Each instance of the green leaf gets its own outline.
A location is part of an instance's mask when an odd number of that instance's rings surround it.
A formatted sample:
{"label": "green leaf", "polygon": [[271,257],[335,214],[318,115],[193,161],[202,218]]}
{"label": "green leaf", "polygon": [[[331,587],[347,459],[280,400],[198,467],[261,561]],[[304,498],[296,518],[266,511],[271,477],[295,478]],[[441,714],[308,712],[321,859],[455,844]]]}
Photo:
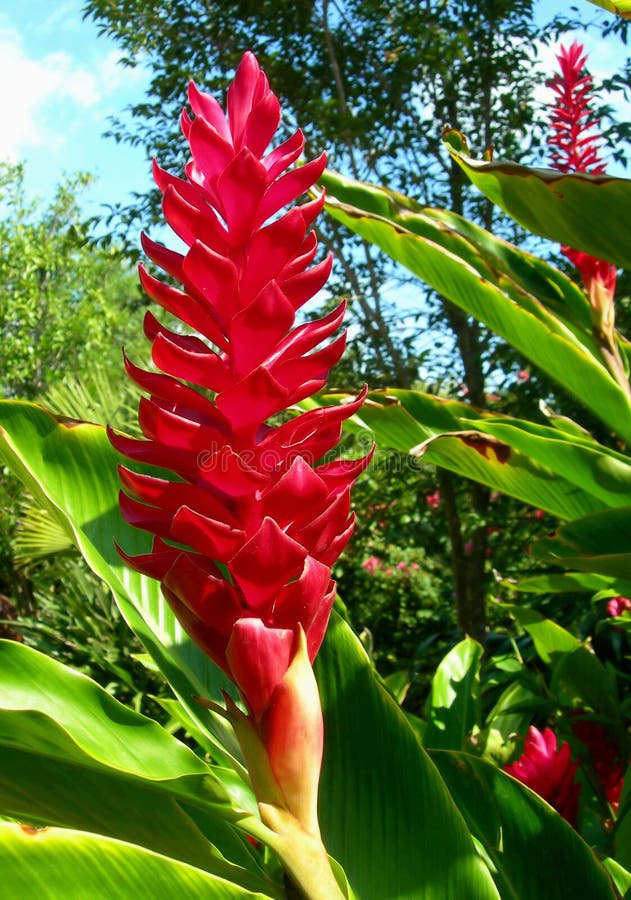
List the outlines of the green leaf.
{"label": "green leaf", "polygon": [[615,842],[615,858],[618,863],[628,869],[631,869],[631,771],[628,766],[625,777],[621,794],[618,818],[616,823]]}
{"label": "green leaf", "polygon": [[510,447],[512,451],[522,453],[535,463],[539,463],[559,475],[563,475],[573,484],[582,491],[599,500],[606,507],[627,505],[631,489],[631,463],[627,457],[610,449],[572,435],[563,434],[553,428],[522,420],[505,417],[488,417],[477,421],[476,426],[479,431],[493,436]]}
{"label": "green leaf", "polygon": [[34,404],[17,401],[0,401],[0,456],[72,538],[94,572],[108,584],[125,619],[143,643],[191,716],[214,740],[215,754],[238,767],[239,749],[232,732],[223,721],[194,702],[193,697],[200,696],[221,700],[221,689],[232,690],[232,686],[212,662],[186,635],[163,598],[158,583],[132,570],[123,563],[115,548],[115,541],[132,555],[149,551],[151,536],[127,525],[120,516],[117,499],[119,490],[117,466],[121,460],[110,445],[103,427],[56,417]]}
{"label": "green leaf", "polygon": [[520,224],[532,232],[559,243],[585,252],[623,268],[631,268],[631,240],[625,227],[631,202],[631,181],[607,175],[567,174],[551,169],[532,168],[505,161],[490,162],[474,160],[450,146],[450,154],[476,187]]}
{"label": "green leaf", "polygon": [[536,693],[528,684],[516,679],[504,689],[487,718],[487,725],[493,731],[499,732],[505,745],[512,746],[516,735],[524,735],[532,719],[532,709],[541,703],[541,695]]}
{"label": "green leaf", "polygon": [[626,898],[631,896],[631,873],[616,861],[610,857],[603,859],[603,866],[608,872],[616,888],[621,896]]}
{"label": "green leaf", "polygon": [[137,844],[212,872],[247,887],[273,894],[273,885],[262,873],[243,835],[234,829],[236,823],[250,819],[252,810],[245,791],[232,771],[210,767],[156,723],[123,706],[90,679],[27,647],[11,641],[0,641],[0,677],[3,689],[0,705],[0,809],[3,814],[32,823],[58,825],[98,833]]}
{"label": "green leaf", "polygon": [[386,900],[408,897],[418,900],[443,900],[448,897],[498,897],[488,871],[478,856],[459,812],[399,706],[377,679],[360,642],[335,611],[315,666],[325,717],[325,751],[320,791],[320,825],[327,850],[342,863],[354,892],[363,900]]}
{"label": "green leaf", "polygon": [[591,707],[594,711],[608,719],[611,726],[619,731],[622,746],[625,742],[625,727],[621,717],[615,673],[612,669],[607,669],[598,658],[585,647],[581,646],[572,652],[563,654],[554,667],[550,687],[554,696],[565,700],[566,705],[575,705],[578,700],[583,707]]}
{"label": "green leaf", "polygon": [[[592,336],[586,297],[576,285],[552,267],[499,239],[455,214],[425,208],[394,192],[327,173],[322,181],[328,192],[327,209],[333,217],[383,250],[393,259],[406,267],[446,298],[485,324],[572,393],[608,425],[627,440],[631,440],[631,405],[626,394],[609,373]],[[609,223],[606,227],[608,234],[617,233]]]}
{"label": "green leaf", "polygon": [[[334,616],[316,664],[324,708],[326,733],[320,809],[322,831],[328,851],[341,863],[357,896],[378,900],[405,895],[435,900],[450,896],[498,897],[489,874],[476,853],[469,834],[440,777],[425,754],[404,714],[377,678],[359,642],[342,620]],[[188,713],[200,722],[199,708],[191,700],[191,693],[211,694],[218,687],[210,664],[181,631],[161,597],[156,584],[125,569],[112,546],[113,535],[130,552],[141,552],[150,539],[122,523],[117,506],[116,458],[101,427],[60,422],[32,404],[0,403],[0,422],[3,454],[14,470],[69,527],[93,569],[116,587],[119,603],[160,668],[167,673]],[[37,786],[55,777],[39,758]],[[25,775],[17,752],[13,782],[20,786]],[[203,810],[196,812],[196,821],[203,821]],[[40,790],[39,802],[45,802],[45,791]],[[65,792],[72,792],[72,784],[66,781]],[[147,827],[154,821],[147,810]],[[187,795],[186,813],[192,815]],[[83,784],[84,797],[90,793]]]}
{"label": "green leaf", "polygon": [[391,390],[371,393],[366,404],[354,418],[364,429],[370,429],[379,443],[413,455],[485,484],[562,518],[571,519],[604,509],[612,502],[621,503],[625,500],[624,490],[618,490],[617,477],[623,481],[631,477],[631,467],[622,455],[546,426],[538,426],[521,420],[484,413],[464,404],[415,391]]}
{"label": "green leaf", "polygon": [[556,623],[532,609],[513,606],[505,606],[531,636],[537,652],[545,663],[552,666],[551,691],[557,700],[569,706],[580,700],[580,705],[588,707],[608,718],[612,726],[622,732],[624,728],[617,699],[616,678],[614,672],[605,667],[601,661],[571,634]]}
{"label": "green leaf", "polygon": [[65,551],[74,547],[73,542],[66,529],[45,509],[30,501],[26,501],[22,506],[19,524],[14,543],[14,559],[19,564],[24,564],[38,558]]}
{"label": "green leaf", "polygon": [[511,606],[507,605],[503,607],[512,614],[517,621],[532,638],[537,653],[546,664],[551,664],[564,654],[573,652],[582,646],[573,635],[556,623],[546,618],[535,610],[525,607]]}
{"label": "green leaf", "polygon": [[615,13],[623,18],[631,18],[631,0],[588,0],[608,11]]}
{"label": "green leaf", "polygon": [[480,843],[482,851],[494,867],[495,880],[503,900],[519,900],[553,897],[557,900],[574,900],[578,897],[594,900],[612,900],[615,896],[607,874],[590,849],[568,823],[535,793],[491,764],[463,753],[444,751],[432,751],[431,756],[446,782],[472,832]]}
{"label": "green leaf", "polygon": [[463,750],[467,748],[468,740],[474,728],[480,724],[480,662],[482,654],[482,646],[472,639],[467,638],[451,649],[441,662],[434,675],[431,690],[426,704],[427,724],[423,740],[424,746],[429,749],[442,749]]}
{"label": "green leaf", "polygon": [[543,560],[563,567],[591,573],[596,573],[625,581],[631,581],[631,505],[594,513],[563,525],[552,536],[539,540],[532,548],[533,555]]}
{"label": "green leaf", "polygon": [[401,705],[404,701],[410,686],[410,674],[408,670],[400,670],[390,674],[384,678],[384,683],[393,696],[397,703]]}
{"label": "green leaf", "polygon": [[214,900],[235,900],[265,896],[242,888],[194,867],[121,841],[73,830],[52,828],[36,831],[8,823],[0,823],[0,867],[5,896],[37,898],[41,900],[132,900],[139,897],[154,897],[163,900],[180,900],[184,897],[207,898]]}
{"label": "green leaf", "polygon": [[546,593],[587,593],[592,594],[611,588],[624,595],[626,590],[631,592],[631,582],[622,582],[605,576],[580,573],[553,573],[530,576],[518,580],[504,579],[501,584],[518,592],[539,594]]}

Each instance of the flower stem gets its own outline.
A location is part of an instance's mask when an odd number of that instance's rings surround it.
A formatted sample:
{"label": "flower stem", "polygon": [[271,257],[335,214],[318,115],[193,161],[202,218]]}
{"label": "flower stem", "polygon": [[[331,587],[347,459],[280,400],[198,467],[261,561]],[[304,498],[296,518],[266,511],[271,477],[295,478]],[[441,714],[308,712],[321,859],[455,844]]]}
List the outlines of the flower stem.
{"label": "flower stem", "polygon": [[305,831],[297,820],[287,811],[273,805],[260,803],[259,808],[262,821],[274,834],[274,838],[268,842],[279,855],[289,877],[305,900],[347,900],[333,873],[326,850],[320,838]]}

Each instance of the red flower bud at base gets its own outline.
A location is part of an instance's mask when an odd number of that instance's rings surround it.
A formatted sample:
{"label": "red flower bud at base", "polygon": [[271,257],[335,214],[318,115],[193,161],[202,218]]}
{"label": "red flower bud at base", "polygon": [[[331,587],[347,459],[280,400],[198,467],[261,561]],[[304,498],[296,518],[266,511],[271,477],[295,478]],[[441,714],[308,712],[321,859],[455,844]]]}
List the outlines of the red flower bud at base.
{"label": "red flower bud at base", "polygon": [[300,629],[297,638],[297,648],[291,663],[261,718],[261,732],[268,755],[272,771],[282,791],[286,806],[308,833],[319,836],[317,813],[318,784],[323,752],[323,719],[317,684],[309,658],[304,632]]}

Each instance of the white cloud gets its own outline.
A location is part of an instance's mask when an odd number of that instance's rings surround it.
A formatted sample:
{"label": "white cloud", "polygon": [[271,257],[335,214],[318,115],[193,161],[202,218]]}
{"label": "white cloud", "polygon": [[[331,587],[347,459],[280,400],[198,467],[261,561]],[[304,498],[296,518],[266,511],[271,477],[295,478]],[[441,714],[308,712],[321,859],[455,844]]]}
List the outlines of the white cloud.
{"label": "white cloud", "polygon": [[59,153],[80,126],[82,117],[88,112],[95,112],[100,103],[121,88],[138,79],[136,71],[125,70],[117,64],[120,54],[110,50],[91,67],[79,63],[66,51],[56,51],[37,59],[29,57],[25,50],[18,32],[13,29],[0,29],[0,121],[4,124],[0,131],[0,159],[16,160],[23,157],[27,151],[44,146],[53,153]]}

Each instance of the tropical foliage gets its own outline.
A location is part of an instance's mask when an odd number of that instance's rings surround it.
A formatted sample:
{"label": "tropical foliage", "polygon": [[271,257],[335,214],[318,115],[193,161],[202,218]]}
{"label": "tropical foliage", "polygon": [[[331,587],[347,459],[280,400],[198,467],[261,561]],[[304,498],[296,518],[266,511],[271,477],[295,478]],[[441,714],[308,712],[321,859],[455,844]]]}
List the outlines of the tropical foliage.
{"label": "tropical foliage", "polygon": [[[627,764],[630,755],[628,658],[631,626],[630,343],[616,330],[614,267],[627,263],[621,219],[629,183],[588,171],[601,163],[589,154],[559,172],[471,158],[463,132],[447,129],[444,144],[454,171],[462,172],[509,215],[560,243],[583,283],[454,211],[427,206],[399,192],[326,171],[324,157],[295,167],[305,143],[301,131],[274,141],[281,108],[255,58],[248,52],[240,64],[224,109],[193,84],[181,123],[192,157],[183,179],[154,166],[165,217],[186,248],[181,254],[145,237],[144,250],[154,267],[140,270],[145,293],[173,317],[167,326],[148,311],[143,329],[153,348],[150,371],[125,358],[127,373],[143,391],[136,430],[128,434],[126,394],[111,397],[115,430],[18,398],[15,376],[0,407],[0,460],[29,493],[30,505],[17,543],[24,559],[61,565],[53,582],[80,624],[78,643],[93,635],[92,662],[76,671],[80,647],[30,647],[15,638],[42,625],[34,611],[0,640],[0,862],[8,891],[40,897],[183,896],[387,900],[394,898],[620,898],[631,889],[631,821]],[[318,319],[297,320],[296,313],[326,283],[331,261],[315,262],[317,241],[311,227],[321,209],[437,292],[466,319],[482,323],[527,360],[515,383],[527,384],[540,370],[561,392],[544,396],[538,420],[475,404],[472,397],[407,387],[319,394],[344,348],[342,303]],[[446,472],[484,486],[468,506],[470,543],[446,512],[459,490]],[[359,476],[355,505],[365,525],[350,556],[349,611],[336,595],[334,578],[345,585],[343,549],[355,525],[349,491]],[[467,564],[444,579],[448,540],[453,560],[479,553],[488,601],[483,620]],[[564,79],[582,91],[582,56],[577,47],[561,54]],[[123,654],[109,595],[138,642]],[[74,595],[78,550],[92,572],[78,593],[89,596],[89,612]],[[107,390],[76,391],[72,408],[108,404]],[[526,529],[533,541],[529,561],[513,566],[509,543],[523,554]],[[568,417],[553,406],[566,395],[585,416]],[[14,341],[17,351],[34,343],[28,331]],[[455,612],[446,594],[460,585]],[[45,389],[45,364],[32,384]],[[580,102],[573,115],[588,123]]]}

